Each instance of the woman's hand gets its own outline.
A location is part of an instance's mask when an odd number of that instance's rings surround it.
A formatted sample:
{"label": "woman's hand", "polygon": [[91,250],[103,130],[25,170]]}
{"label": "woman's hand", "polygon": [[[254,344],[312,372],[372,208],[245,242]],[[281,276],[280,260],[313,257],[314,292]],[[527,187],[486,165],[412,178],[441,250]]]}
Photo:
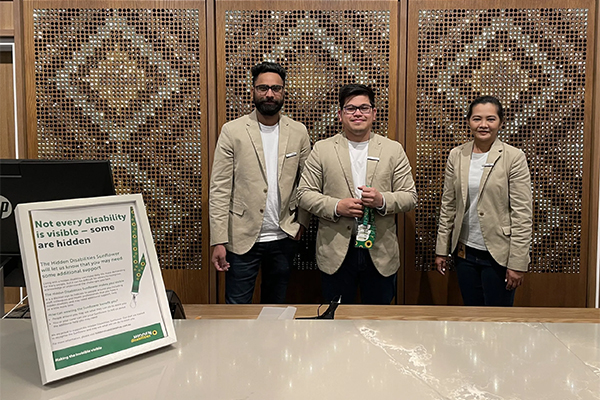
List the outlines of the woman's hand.
{"label": "woman's hand", "polygon": [[506,276],[505,280],[506,284],[506,290],[511,291],[522,285],[524,277],[524,272],[512,270],[507,268],[506,272]]}

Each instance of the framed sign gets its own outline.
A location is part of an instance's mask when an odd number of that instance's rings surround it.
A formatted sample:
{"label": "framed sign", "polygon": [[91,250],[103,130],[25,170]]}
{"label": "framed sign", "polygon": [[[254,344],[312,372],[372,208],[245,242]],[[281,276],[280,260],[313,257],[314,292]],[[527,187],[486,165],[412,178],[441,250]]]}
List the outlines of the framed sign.
{"label": "framed sign", "polygon": [[39,366],[43,384],[83,372],[175,343],[176,336],[142,195],[129,195],[21,204],[16,207],[15,213]]}

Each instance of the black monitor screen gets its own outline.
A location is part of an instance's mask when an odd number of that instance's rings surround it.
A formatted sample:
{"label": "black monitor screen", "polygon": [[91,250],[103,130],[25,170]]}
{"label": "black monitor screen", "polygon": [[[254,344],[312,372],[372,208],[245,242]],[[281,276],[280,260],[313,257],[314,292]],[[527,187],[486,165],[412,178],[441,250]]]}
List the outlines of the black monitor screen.
{"label": "black monitor screen", "polygon": [[21,203],[95,197],[100,196],[114,195],[115,191],[109,161],[93,161],[89,160],[63,161],[34,159],[36,160],[0,160],[0,256],[5,269],[5,285],[10,286],[24,286],[22,275],[19,244],[17,234],[14,213],[15,207]]}

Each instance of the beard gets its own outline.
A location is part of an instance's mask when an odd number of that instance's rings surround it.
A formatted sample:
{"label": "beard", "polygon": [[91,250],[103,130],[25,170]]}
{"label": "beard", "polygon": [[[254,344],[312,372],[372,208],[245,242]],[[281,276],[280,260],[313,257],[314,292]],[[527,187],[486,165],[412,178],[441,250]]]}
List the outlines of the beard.
{"label": "beard", "polygon": [[255,94],[253,101],[256,107],[257,111],[261,114],[265,116],[273,116],[277,114],[281,109],[284,103],[284,98],[278,101],[274,99],[272,100],[262,99],[258,99]]}

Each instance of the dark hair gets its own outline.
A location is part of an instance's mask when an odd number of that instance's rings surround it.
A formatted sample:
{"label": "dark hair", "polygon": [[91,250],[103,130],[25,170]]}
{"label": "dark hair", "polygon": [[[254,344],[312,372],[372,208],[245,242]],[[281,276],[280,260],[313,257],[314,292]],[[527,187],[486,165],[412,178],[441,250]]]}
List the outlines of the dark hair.
{"label": "dark hair", "polygon": [[472,101],[469,107],[467,115],[468,120],[472,115],[473,109],[476,105],[483,104],[492,104],[496,106],[496,111],[500,121],[504,121],[504,112],[503,107],[499,100],[495,97],[491,96],[481,96]]}
{"label": "dark hair", "polygon": [[374,93],[371,87],[361,84],[348,84],[343,86],[340,90],[339,95],[339,99],[340,109],[342,109],[347,99],[350,98],[362,95],[368,96],[372,107],[375,107],[374,100]]}
{"label": "dark hair", "polygon": [[256,65],[251,69],[253,87],[257,79],[260,74],[270,72],[279,74],[285,86],[286,71],[280,64],[271,62],[263,62]]}

